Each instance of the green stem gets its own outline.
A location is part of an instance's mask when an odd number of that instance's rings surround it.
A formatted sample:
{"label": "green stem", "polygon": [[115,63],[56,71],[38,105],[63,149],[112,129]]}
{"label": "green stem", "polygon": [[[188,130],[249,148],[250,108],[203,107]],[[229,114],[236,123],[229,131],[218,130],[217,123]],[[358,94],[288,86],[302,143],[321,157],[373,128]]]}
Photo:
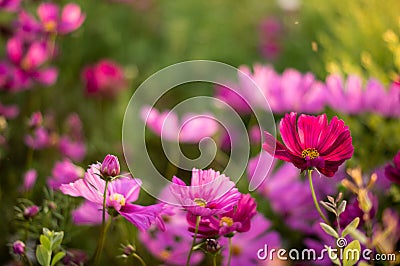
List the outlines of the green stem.
{"label": "green stem", "polygon": [[232,254],[232,237],[229,237],[228,249],[229,253],[228,258],[227,266],[230,266],[231,262]]}
{"label": "green stem", "polygon": [[106,180],[105,183],[105,185],[103,197],[102,219],[102,226],[100,238],[98,244],[96,251],[95,260],[94,265],[99,265],[101,257],[101,255],[104,244],[106,232],[110,223],[111,219],[110,218],[106,227],[105,223],[106,205],[107,192],[108,182],[110,181]]}
{"label": "green stem", "polygon": [[190,260],[193,250],[194,247],[196,242],[196,239],[199,227],[201,219],[201,216],[196,216],[196,223],[195,232],[193,238],[192,244],[187,258],[186,266],[189,266],[190,264]]}
{"label": "green stem", "polygon": [[310,188],[312,195],[314,203],[315,206],[320,216],[324,221],[326,224],[330,225],[330,223],[323,213],[322,212],[319,206],[319,204],[317,200],[313,184],[312,179],[312,170],[308,170],[308,175]]}
{"label": "green stem", "polygon": [[23,256],[29,266],[33,266],[33,265],[29,258],[25,253]]}
{"label": "green stem", "polygon": [[215,253],[213,256],[213,266],[217,266],[217,256]]}
{"label": "green stem", "polygon": [[142,266],[146,266],[146,263],[144,261],[138,254],[134,253],[133,254],[132,256],[139,260]]}

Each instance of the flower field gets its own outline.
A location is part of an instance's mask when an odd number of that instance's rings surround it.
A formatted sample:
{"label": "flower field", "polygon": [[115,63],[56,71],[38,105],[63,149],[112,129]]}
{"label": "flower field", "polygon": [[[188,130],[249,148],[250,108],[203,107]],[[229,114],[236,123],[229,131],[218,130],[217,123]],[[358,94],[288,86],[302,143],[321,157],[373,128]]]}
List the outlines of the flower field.
{"label": "flower field", "polygon": [[316,0],[236,1],[133,0],[64,1],[0,0],[0,198],[0,265],[187,265],[239,266],[256,265],[400,265],[400,90],[400,2],[393,0],[320,1]]}

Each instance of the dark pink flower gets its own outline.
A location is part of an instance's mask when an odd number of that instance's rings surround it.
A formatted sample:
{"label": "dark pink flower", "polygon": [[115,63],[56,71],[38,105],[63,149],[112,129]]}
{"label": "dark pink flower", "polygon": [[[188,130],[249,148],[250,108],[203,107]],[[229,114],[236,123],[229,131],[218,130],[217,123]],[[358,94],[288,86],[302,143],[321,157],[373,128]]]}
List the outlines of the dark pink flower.
{"label": "dark pink flower", "polygon": [[74,164],[68,159],[64,159],[63,161],[56,162],[55,165],[52,170],[52,176],[48,178],[47,183],[49,187],[55,190],[60,188],[59,187],[63,184],[67,184],[75,181],[84,176],[84,169]]}
{"label": "dark pink flower", "polygon": [[400,150],[396,155],[393,160],[393,164],[388,164],[385,168],[385,175],[389,180],[398,184],[400,184]]}
{"label": "dark pink flower", "polygon": [[[108,184],[106,198],[106,205],[108,209],[112,209],[118,213],[141,230],[146,230],[153,223],[161,222],[159,216],[162,212],[163,208],[162,204],[146,206],[135,205],[131,203],[138,199],[141,182],[139,179],[124,178],[120,178]],[[97,163],[90,166],[83,179],[79,179],[73,183],[65,184],[61,185],[60,190],[65,194],[75,197],[82,197],[98,206],[99,210],[102,209],[105,181],[100,178],[101,173],[100,172],[101,164]]]}
{"label": "dark pink flower", "polygon": [[275,157],[282,160],[293,163],[295,166],[303,171],[311,168],[315,168],[327,177],[332,177],[344,161],[351,158],[354,151],[352,144],[352,140],[349,129],[343,121],[334,116],[329,124],[326,115],[312,116],[301,114],[297,122],[297,114],[293,112],[284,116],[280,123],[280,131],[282,139],[285,145],[277,141],[273,136],[266,132],[266,139],[262,148]]}
{"label": "dark pink flower", "polygon": [[213,169],[204,170],[194,169],[192,171],[191,185],[187,186],[182,180],[174,176],[172,180],[172,184],[170,188],[171,192],[176,199],[178,205],[180,205],[193,215],[206,217],[227,212],[231,210],[236,206],[241,195],[233,182],[223,174],[221,175],[218,171],[214,171]]}
{"label": "dark pink flower", "polygon": [[39,207],[35,205],[27,207],[26,207],[24,211],[23,215],[25,219],[29,219],[34,217],[38,214],[39,210]]}
{"label": "dark pink flower", "polygon": [[5,10],[11,12],[15,12],[19,10],[20,6],[20,4],[21,0],[0,0],[0,10]]}
{"label": "dark pink flower", "polygon": [[101,174],[105,177],[115,177],[119,175],[120,171],[120,165],[117,157],[113,155],[109,154],[104,158],[104,159],[101,165]]}
{"label": "dark pink flower", "polygon": [[[251,219],[257,214],[256,207],[256,203],[254,199],[248,194],[243,194],[238,203],[231,211],[213,216],[207,217],[202,218],[199,228],[199,237],[209,237],[224,236],[229,234],[238,232],[241,233],[249,231],[251,226]],[[187,219],[189,226],[189,231],[194,232],[196,224],[196,217],[188,212]]]}
{"label": "dark pink flower", "polygon": [[88,95],[94,95],[106,97],[113,97],[117,95],[122,90],[127,88],[126,79],[125,79],[122,67],[116,63],[110,60],[105,59],[100,61],[94,65],[85,67],[82,74],[82,78],[85,84],[85,90]]}
{"label": "dark pink flower", "polygon": [[16,241],[12,244],[12,249],[14,254],[19,255],[21,255],[25,253],[25,245],[22,241],[18,240]]}
{"label": "dark pink flower", "polygon": [[50,57],[48,48],[46,44],[41,42],[33,42],[29,44],[25,43],[21,38],[14,37],[7,41],[7,54],[9,59],[16,67],[15,77],[18,81],[15,83],[22,88],[27,89],[32,85],[32,82],[36,82],[48,86],[54,84],[57,78],[57,70],[51,67],[47,68],[40,68]]}

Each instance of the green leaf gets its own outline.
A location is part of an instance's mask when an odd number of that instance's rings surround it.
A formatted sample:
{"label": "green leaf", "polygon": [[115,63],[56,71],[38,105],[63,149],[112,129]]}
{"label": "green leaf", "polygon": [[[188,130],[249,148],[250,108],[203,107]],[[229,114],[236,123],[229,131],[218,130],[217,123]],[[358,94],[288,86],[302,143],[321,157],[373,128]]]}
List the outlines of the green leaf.
{"label": "green leaf", "polygon": [[358,226],[360,221],[359,217],[356,217],[351,223],[346,226],[341,235],[343,237],[344,237],[355,230]]}
{"label": "green leaf", "polygon": [[51,255],[51,251],[47,250],[43,245],[38,245],[36,249],[36,257],[39,264],[43,266],[50,266]]}
{"label": "green leaf", "polygon": [[339,206],[337,210],[338,211],[338,215],[339,215],[345,211],[347,202],[344,200],[343,200]]}
{"label": "green leaf", "polygon": [[339,237],[337,232],[330,226],[324,223],[320,223],[321,228],[328,234],[332,236],[337,239]]}
{"label": "green leaf", "polygon": [[51,245],[49,238],[44,235],[40,235],[40,243],[49,251],[51,251],[52,250]]}
{"label": "green leaf", "polygon": [[48,237],[51,238],[52,236],[52,232],[47,228],[43,228],[43,234]]}
{"label": "green leaf", "polygon": [[320,203],[324,208],[330,212],[335,213],[333,214],[337,215],[336,210],[332,207],[329,205],[329,203],[321,201],[320,202]]}
{"label": "green leaf", "polygon": [[360,257],[361,249],[360,243],[358,240],[354,240],[349,244],[347,245],[343,252],[343,266],[350,266],[355,265],[358,261]]}
{"label": "green leaf", "polygon": [[52,266],[56,265],[56,263],[62,259],[66,254],[66,253],[61,251],[59,252],[54,256],[52,260],[51,265]]}
{"label": "green leaf", "polygon": [[367,238],[365,234],[359,230],[357,229],[353,230],[355,231],[350,232],[350,236],[351,235],[353,239],[355,239],[359,241],[363,244],[365,245],[367,242]]}
{"label": "green leaf", "polygon": [[61,244],[64,236],[64,232],[62,231],[60,232],[55,232],[52,240],[52,249],[54,250],[58,248]]}

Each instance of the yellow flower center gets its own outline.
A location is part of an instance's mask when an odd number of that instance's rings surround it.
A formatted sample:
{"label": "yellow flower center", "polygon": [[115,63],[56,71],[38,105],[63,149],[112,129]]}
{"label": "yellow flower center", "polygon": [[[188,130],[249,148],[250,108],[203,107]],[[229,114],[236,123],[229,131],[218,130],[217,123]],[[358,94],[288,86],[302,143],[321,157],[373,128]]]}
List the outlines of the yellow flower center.
{"label": "yellow flower center", "polygon": [[52,21],[49,21],[47,22],[43,25],[45,30],[45,31],[49,32],[53,32],[55,31],[57,26],[56,22]]}
{"label": "yellow flower center", "polygon": [[194,201],[198,206],[205,208],[207,204],[207,203],[204,199],[200,198],[195,198]]}
{"label": "yellow flower center", "polygon": [[30,69],[31,68],[31,64],[29,60],[26,58],[24,58],[21,62],[21,68],[26,71]]}
{"label": "yellow flower center", "polygon": [[229,226],[229,227],[233,225],[233,223],[234,223],[232,218],[224,216],[224,217],[221,218],[220,221],[219,225],[222,226]]}
{"label": "yellow flower center", "polygon": [[126,200],[123,195],[122,195],[118,193],[115,193],[110,196],[110,200],[113,201],[117,202],[122,206],[124,206],[126,204]]}
{"label": "yellow flower center", "polygon": [[232,255],[235,256],[239,256],[242,252],[241,247],[237,245],[232,245],[231,250],[232,248]]}
{"label": "yellow flower center", "polygon": [[305,158],[315,159],[315,158],[319,157],[320,154],[319,153],[315,148],[308,148],[304,150],[303,150],[301,154],[302,157]]}
{"label": "yellow flower center", "polygon": [[166,250],[162,250],[164,251],[161,251],[159,255],[162,260],[166,260],[170,258],[171,254],[170,251]]}

